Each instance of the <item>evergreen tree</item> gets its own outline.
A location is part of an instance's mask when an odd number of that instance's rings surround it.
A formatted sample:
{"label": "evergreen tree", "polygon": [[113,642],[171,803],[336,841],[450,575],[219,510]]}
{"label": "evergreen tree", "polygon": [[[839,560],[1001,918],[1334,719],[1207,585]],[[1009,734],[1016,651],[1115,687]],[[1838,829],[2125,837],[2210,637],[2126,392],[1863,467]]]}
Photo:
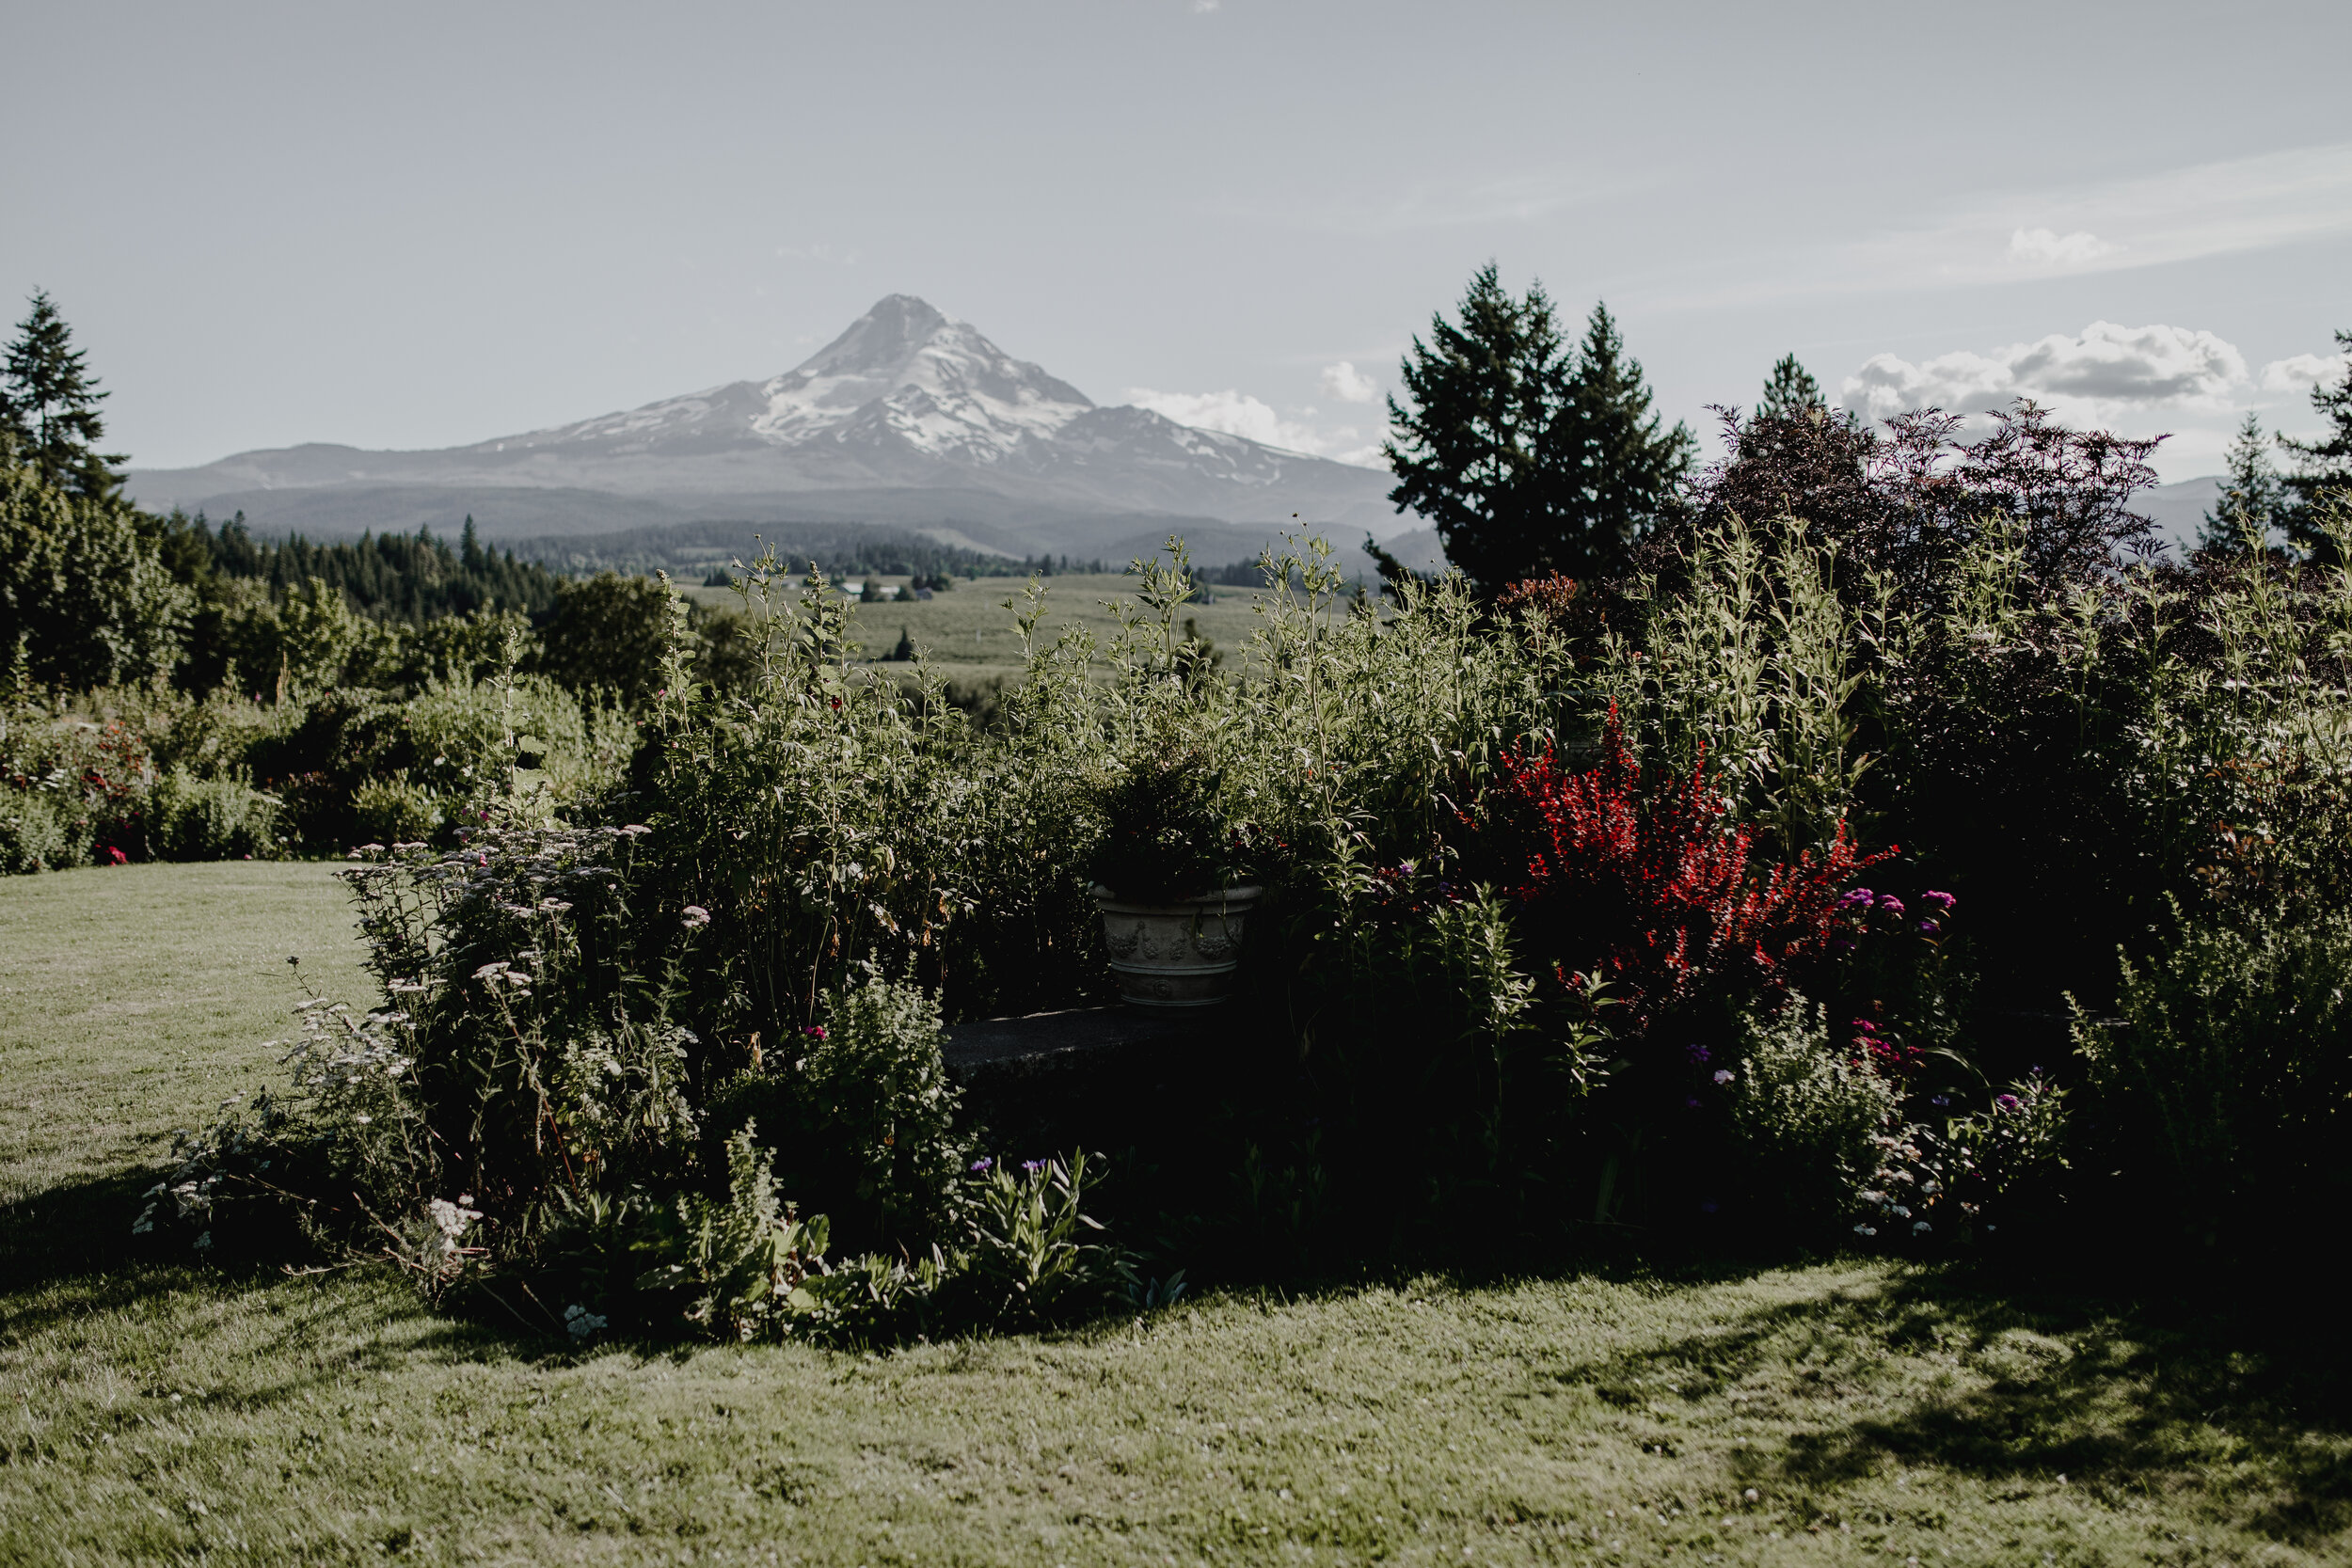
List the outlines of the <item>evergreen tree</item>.
{"label": "evergreen tree", "polygon": [[2313,441],[2301,441],[2280,435],[2278,444],[2303,460],[2283,483],[2295,493],[2296,504],[2287,511],[2284,521],[2291,541],[2300,548],[2316,554],[2329,547],[2319,525],[2320,511],[2330,498],[2352,501],[2352,329],[2339,329],[2333,336],[2347,358],[2342,376],[2332,385],[2315,384],[2311,394],[2312,405],[2329,426]]}
{"label": "evergreen tree", "polygon": [[1827,400],[1819,383],[1791,353],[1776,362],[1755,411],[1756,419],[1784,419],[1799,415],[1812,409],[1827,409]]}
{"label": "evergreen tree", "polygon": [[173,578],[138,514],[118,503],[72,493],[48,482],[32,464],[4,459],[8,441],[0,441],[0,672],[22,655],[31,678],[47,688],[84,689],[168,674],[178,662],[197,594]]}
{"label": "evergreen tree", "polygon": [[84,353],[72,347],[71,329],[44,291],[36,291],[30,301],[32,309],[8,348],[0,388],[0,427],[16,438],[18,460],[30,466],[44,483],[70,495],[111,500],[119,491],[125,456],[97,451],[104,429],[97,406],[108,395],[87,372]]}
{"label": "evergreen tree", "polygon": [[1400,372],[1409,408],[1389,400],[1394,436],[1384,449],[1399,483],[1389,497],[1399,511],[1415,510],[1436,525],[1449,559],[1485,593],[1497,593],[1513,581],[1559,571],[1583,578],[1621,568],[1635,540],[1664,511],[1689,467],[1693,442],[1683,426],[1662,433],[1638,363],[1624,356],[1622,341],[1604,306],[1595,308],[1581,349],[1572,354],[1557,330],[1551,303],[1539,283],[1517,299],[1502,284],[1491,261],[1474,276],[1458,309],[1459,324],[1436,315],[1428,341],[1416,338]]}
{"label": "evergreen tree", "polygon": [[[1596,305],[1576,363],[1572,392],[1582,452],[1580,479],[1583,500],[1581,532],[1590,562],[1585,570],[1601,574],[1623,565],[1635,543],[1675,505],[1695,462],[1696,441],[1684,423],[1664,430],[1639,362],[1626,356],[1617,327],[1603,305]],[[1579,573],[1564,562],[1545,569]]]}
{"label": "evergreen tree", "polygon": [[1519,300],[1502,286],[1495,261],[1475,273],[1458,307],[1459,324],[1434,315],[1428,342],[1416,338],[1399,371],[1409,410],[1391,395],[1388,407],[1394,436],[1383,449],[1398,483],[1389,497],[1398,511],[1417,511],[1436,527],[1449,560],[1476,584],[1491,592],[1537,570],[1533,564],[1565,526],[1570,502],[1557,450],[1569,371],[1549,298],[1538,282]]}
{"label": "evergreen tree", "polygon": [[2249,411],[2225,457],[2227,475],[2214,509],[2203,515],[2195,552],[2199,556],[2238,557],[2252,549],[2268,549],[2271,532],[2284,508],[2284,488],[2273,467],[2258,418]]}

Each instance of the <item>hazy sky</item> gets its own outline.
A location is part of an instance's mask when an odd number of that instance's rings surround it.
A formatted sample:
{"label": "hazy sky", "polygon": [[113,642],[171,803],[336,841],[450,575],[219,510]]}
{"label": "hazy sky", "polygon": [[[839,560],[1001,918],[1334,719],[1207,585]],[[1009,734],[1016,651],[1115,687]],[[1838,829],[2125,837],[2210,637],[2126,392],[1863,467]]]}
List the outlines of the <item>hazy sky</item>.
{"label": "hazy sky", "polygon": [[110,436],[142,467],[178,466],[303,439],[417,448],[485,439],[789,368],[886,292],[915,293],[1105,403],[1146,401],[1178,417],[1342,456],[1375,443],[1399,353],[1489,256],[1515,286],[1539,277],[1573,318],[1605,297],[1670,415],[1703,424],[1709,402],[1752,403],[1771,360],[1792,349],[1843,402],[1875,410],[1923,401],[1975,407],[2031,390],[2079,420],[2178,436],[2161,461],[2167,479],[2208,472],[2242,411],[2307,429],[2306,390],[2352,317],[2352,5],[1422,5],[1188,0],[1047,4],[602,5],[81,4],[0,0],[0,297],[50,289],[110,388]]}

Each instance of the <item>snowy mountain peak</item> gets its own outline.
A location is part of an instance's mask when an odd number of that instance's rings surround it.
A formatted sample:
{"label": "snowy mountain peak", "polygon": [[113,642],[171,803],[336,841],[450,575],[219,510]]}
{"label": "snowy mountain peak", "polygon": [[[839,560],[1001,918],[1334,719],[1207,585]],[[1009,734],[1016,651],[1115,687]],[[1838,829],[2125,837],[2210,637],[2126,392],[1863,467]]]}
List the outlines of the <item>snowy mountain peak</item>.
{"label": "snowy mountain peak", "polygon": [[888,294],[800,367],[763,382],[735,383],[494,444],[501,451],[617,446],[635,451],[707,451],[714,441],[795,449],[826,442],[863,448],[878,447],[983,465],[998,464],[1029,439],[1049,437],[1095,405],[1080,391],[1032,363],[1014,359],[969,325],[953,319],[914,295]]}
{"label": "snowy mountain peak", "polygon": [[969,325],[947,317],[918,297],[895,293],[885,297],[800,367],[759,387],[767,410],[751,422],[754,434],[787,447],[855,431],[870,437],[892,436],[927,454],[992,463],[1011,452],[1026,436],[1048,436],[1094,405],[1084,394],[1031,363],[1013,359]]}

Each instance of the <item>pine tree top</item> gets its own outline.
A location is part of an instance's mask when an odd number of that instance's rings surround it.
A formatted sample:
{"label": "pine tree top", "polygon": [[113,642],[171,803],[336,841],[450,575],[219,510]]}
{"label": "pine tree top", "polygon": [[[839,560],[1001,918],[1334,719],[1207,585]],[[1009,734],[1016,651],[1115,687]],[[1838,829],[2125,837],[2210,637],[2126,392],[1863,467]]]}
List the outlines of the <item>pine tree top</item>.
{"label": "pine tree top", "polygon": [[1819,382],[1793,355],[1789,353],[1774,364],[1755,412],[1757,419],[1788,418],[1814,408],[1827,409],[1827,399]]}
{"label": "pine tree top", "polygon": [[119,493],[125,456],[97,451],[104,428],[97,405],[109,395],[87,372],[84,352],[73,347],[71,329],[45,290],[37,290],[0,366],[0,427],[15,438],[21,459],[30,464],[45,482],[70,494],[110,499]]}

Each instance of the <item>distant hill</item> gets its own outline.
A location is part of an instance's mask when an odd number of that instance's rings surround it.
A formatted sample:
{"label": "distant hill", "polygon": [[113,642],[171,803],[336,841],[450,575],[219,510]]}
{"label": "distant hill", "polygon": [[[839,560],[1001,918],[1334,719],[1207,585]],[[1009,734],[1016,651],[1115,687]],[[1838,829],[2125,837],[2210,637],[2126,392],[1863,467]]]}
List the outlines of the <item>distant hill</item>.
{"label": "distant hill", "polygon": [[2175,559],[2184,558],[2194,546],[2205,514],[2217,507],[2223,481],[2220,476],[2208,476],[2153,487],[2134,497],[2133,506],[2154,522],[2158,534],[2172,545]]}
{"label": "distant hill", "polygon": [[799,368],[765,381],[738,383],[553,428],[439,451],[377,451],[324,444],[245,452],[194,469],[133,471],[128,488],[143,505],[244,515],[256,531],[328,537],[371,531],[453,532],[469,515],[486,541],[588,535],[711,520],[882,525],[1016,558],[1045,553],[1107,558],[1133,537],[1222,525],[1261,543],[1281,526],[1310,527],[1348,542],[1413,529],[1386,500],[1391,476],[1178,423],[1141,407],[1104,407],[1035,364],[1013,359],[977,331],[910,295],[889,295]]}

